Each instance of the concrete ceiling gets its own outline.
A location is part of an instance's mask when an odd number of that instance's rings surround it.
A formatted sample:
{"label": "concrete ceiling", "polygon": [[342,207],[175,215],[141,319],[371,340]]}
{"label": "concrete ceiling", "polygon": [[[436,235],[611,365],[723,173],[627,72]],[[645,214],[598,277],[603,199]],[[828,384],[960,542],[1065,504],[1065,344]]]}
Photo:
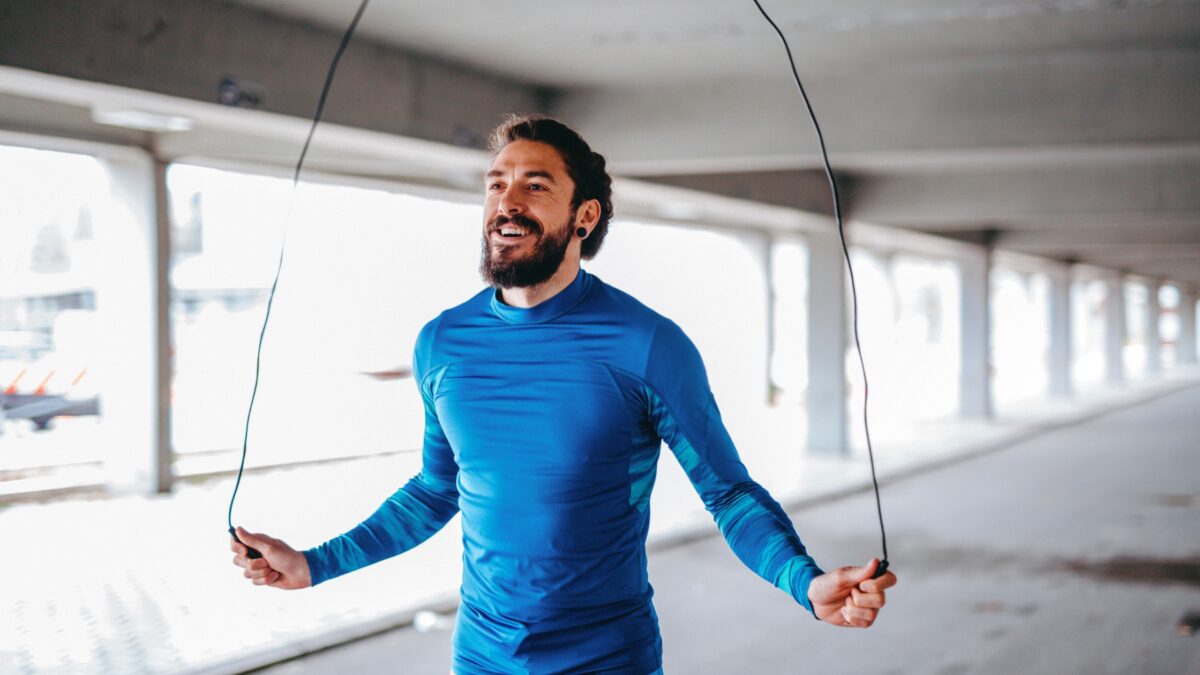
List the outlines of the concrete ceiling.
{"label": "concrete ceiling", "polygon": [[[846,209],[857,220],[970,239],[983,233],[1002,248],[1200,285],[1200,0],[812,0],[804,2],[763,1],[789,37],[845,189]],[[829,211],[814,139],[778,42],[749,0],[435,2],[431,0],[373,0],[343,67],[326,117],[332,124],[475,148],[503,110],[551,112],[578,126],[620,175],[810,211]],[[309,115],[328,59],[357,5],[356,0],[65,0],[40,7],[9,5],[0,27],[0,65],[204,102],[214,101],[217,82],[229,73],[258,83],[269,94],[261,109],[299,118]],[[219,115],[193,111],[199,127],[188,133],[153,134],[141,141],[168,157],[213,157],[286,167],[295,130],[268,135]],[[126,141],[139,136],[90,123],[88,96],[42,100],[36,92],[0,85],[0,127]],[[417,163],[399,167],[371,149],[389,145],[366,135],[354,143],[318,146],[313,166],[352,175],[410,180],[430,168]]]}
{"label": "concrete ceiling", "polygon": [[[849,212],[864,220],[935,232],[996,231],[998,244],[1026,252],[1105,265],[1152,276],[1166,275],[1200,281],[1200,99],[1200,3],[1186,0],[909,0],[813,0],[764,3],[789,38],[825,126],[837,166],[851,185]],[[416,2],[372,4],[362,29],[364,36],[555,89],[561,97],[557,112],[581,125],[621,172],[678,185],[817,210],[828,210],[810,135],[790,87],[780,46],[750,1],[584,2]],[[254,7],[304,18],[337,30],[355,5],[307,0],[239,0]]]}
{"label": "concrete ceiling", "polygon": [[[448,3],[438,0],[373,1],[360,28],[362,36],[543,85],[562,88],[623,87],[770,78],[784,67],[775,36],[750,0],[581,0],[488,2],[464,0]],[[1196,46],[1197,3],[1193,0],[860,0],[763,1],[764,6],[787,33],[798,61],[809,71],[904,65],[921,66],[961,60],[984,61],[1013,55],[1096,49],[1131,49]],[[303,18],[333,30],[344,30],[358,3],[354,0],[235,0],[242,4],[285,15]]]}

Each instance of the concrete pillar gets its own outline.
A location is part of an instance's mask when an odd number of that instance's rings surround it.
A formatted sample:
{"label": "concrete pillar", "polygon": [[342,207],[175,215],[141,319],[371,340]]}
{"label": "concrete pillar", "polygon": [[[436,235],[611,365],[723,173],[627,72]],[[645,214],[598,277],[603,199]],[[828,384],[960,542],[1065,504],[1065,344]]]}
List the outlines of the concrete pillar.
{"label": "concrete pillar", "polygon": [[1072,278],[1070,265],[1065,264],[1047,272],[1048,285],[1048,357],[1047,362],[1049,395],[1057,397],[1070,397],[1073,392],[1071,373],[1072,369],[1071,288]]}
{"label": "concrete pillar", "polygon": [[960,257],[958,261],[960,272],[960,312],[961,322],[960,341],[960,415],[966,418],[985,419],[992,417],[992,405],[990,367],[990,250],[981,247],[974,255]]}
{"label": "concrete pillar", "polygon": [[153,321],[154,325],[153,382],[155,393],[152,422],[154,429],[152,457],[153,491],[161,493],[170,492],[174,483],[172,433],[171,388],[173,377],[173,342],[170,317],[170,270],[172,247],[169,197],[166,174],[169,167],[168,162],[156,159],[154,163],[155,209],[154,242],[154,292]]}
{"label": "concrete pillar", "polygon": [[1196,287],[1181,287],[1178,311],[1180,322],[1180,330],[1178,339],[1176,360],[1178,364],[1196,365],[1198,360],[1197,349],[1197,331],[1196,314],[1198,294]]}
{"label": "concrete pillar", "polygon": [[1112,272],[1105,277],[1106,295],[1105,338],[1105,380],[1110,385],[1119,386],[1125,382],[1125,372],[1123,354],[1126,336],[1125,295],[1123,285],[1123,275],[1118,272]]}
{"label": "concrete pillar", "polygon": [[773,237],[768,235],[761,238],[760,246],[755,249],[763,275],[764,290],[766,302],[765,319],[766,358],[763,362],[764,367],[765,391],[763,400],[769,405],[773,403],[773,381],[771,375],[772,361],[775,354],[775,335],[776,331],[775,318],[777,302],[775,288],[775,273],[773,255],[775,242]]}
{"label": "concrete pillar", "polygon": [[838,235],[836,231],[808,234],[808,295],[807,348],[808,380],[806,401],[808,428],[808,449],[812,454],[843,455],[848,453],[847,387],[845,373],[845,355],[848,342],[848,312],[844,254]]}
{"label": "concrete pillar", "polygon": [[170,380],[167,268],[169,257],[165,175],[166,165],[142,154],[132,154],[100,159],[111,182],[111,205],[97,230],[102,253],[109,260],[115,261],[97,283],[97,308],[102,316],[102,335],[98,336],[106,354],[101,405],[109,480],[115,487],[142,492],[169,492],[171,485],[171,463],[168,396]]}
{"label": "concrete pillar", "polygon": [[1157,280],[1146,281],[1147,301],[1145,307],[1145,371],[1147,375],[1159,375],[1162,371],[1161,344],[1161,338],[1159,330],[1160,314],[1159,294],[1161,283]]}

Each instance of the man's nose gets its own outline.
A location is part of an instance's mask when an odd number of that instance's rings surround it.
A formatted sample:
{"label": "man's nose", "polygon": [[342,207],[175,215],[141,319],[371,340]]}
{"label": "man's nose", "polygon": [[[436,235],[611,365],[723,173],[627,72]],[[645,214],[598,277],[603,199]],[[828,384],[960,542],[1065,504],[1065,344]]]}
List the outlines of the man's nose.
{"label": "man's nose", "polygon": [[497,206],[497,214],[511,215],[522,212],[524,208],[524,204],[520,197],[520,192],[510,188],[505,190],[500,196]]}

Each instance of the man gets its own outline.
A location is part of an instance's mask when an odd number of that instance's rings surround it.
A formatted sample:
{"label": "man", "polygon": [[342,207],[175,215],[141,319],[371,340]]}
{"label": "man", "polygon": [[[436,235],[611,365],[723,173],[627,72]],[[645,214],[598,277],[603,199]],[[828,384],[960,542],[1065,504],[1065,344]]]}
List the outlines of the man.
{"label": "man", "polygon": [[579,267],[600,249],[612,213],[610,180],[603,160],[575,132],[554,119],[536,116],[509,119],[493,133],[494,160],[487,174],[480,272],[490,287],[425,325],[414,349],[414,374],[424,400],[426,418],[422,470],[358,527],[315,548],[298,553],[279,540],[238,530],[238,537],[264,555],[252,561],[234,540],[235,562],[255,584],[291,589],[308,587],[413,548],[435,533],[456,513],[462,513],[464,571],[454,636],[454,672],[660,672],[662,649],[645,557],[650,495],[662,440],[671,447],[734,552],[752,570],[789,594],[821,620],[840,626],[870,627],[895,577],[891,572],[872,580],[878,561],[825,574],[807,553],[781,507],[748,475],[722,422],[698,351],[678,326]]}

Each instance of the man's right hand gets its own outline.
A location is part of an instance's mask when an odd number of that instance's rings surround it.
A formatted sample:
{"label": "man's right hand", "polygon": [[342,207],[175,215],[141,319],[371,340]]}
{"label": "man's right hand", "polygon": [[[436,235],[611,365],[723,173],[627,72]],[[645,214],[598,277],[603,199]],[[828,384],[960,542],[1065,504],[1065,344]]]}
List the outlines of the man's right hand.
{"label": "man's right hand", "polygon": [[[238,526],[236,535],[245,545],[231,538],[231,549],[235,554],[232,563],[244,569],[243,575],[257,585],[264,585],[287,590],[306,588],[312,586],[310,570],[305,556],[282,541],[263,534],[252,534]],[[252,559],[248,557],[247,545],[262,553],[262,558]]]}

